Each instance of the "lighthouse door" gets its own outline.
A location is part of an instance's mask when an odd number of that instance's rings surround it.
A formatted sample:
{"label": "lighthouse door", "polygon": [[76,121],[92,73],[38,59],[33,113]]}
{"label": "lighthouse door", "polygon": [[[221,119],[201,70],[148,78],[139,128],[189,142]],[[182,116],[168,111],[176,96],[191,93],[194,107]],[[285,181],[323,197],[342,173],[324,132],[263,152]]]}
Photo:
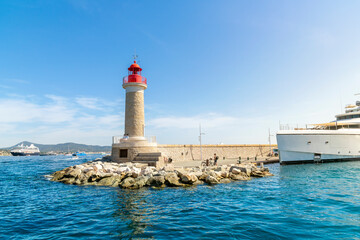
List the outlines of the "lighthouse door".
{"label": "lighthouse door", "polygon": [[122,158],[127,158],[128,156],[128,149],[120,149],[120,153],[119,157]]}

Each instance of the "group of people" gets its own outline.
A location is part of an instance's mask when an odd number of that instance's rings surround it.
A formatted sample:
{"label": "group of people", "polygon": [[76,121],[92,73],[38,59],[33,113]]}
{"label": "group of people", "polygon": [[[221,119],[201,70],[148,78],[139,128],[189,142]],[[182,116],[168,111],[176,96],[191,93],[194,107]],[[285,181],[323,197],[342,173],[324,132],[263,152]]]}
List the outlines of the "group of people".
{"label": "group of people", "polygon": [[[214,159],[213,157],[214,162],[213,165],[216,166],[217,166],[217,162],[219,158],[216,154],[215,152],[214,155]],[[207,166],[211,165],[210,160],[212,160],[212,158],[208,159],[205,160],[206,166]]]}

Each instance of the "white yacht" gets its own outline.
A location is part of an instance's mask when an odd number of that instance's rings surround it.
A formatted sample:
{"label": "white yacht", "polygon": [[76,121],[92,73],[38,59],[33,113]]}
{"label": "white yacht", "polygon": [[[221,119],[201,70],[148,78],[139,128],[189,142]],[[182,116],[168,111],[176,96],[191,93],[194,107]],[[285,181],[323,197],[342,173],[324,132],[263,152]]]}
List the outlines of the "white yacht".
{"label": "white yacht", "polygon": [[29,146],[25,146],[22,144],[19,145],[15,147],[11,150],[11,154],[14,156],[25,156],[36,155],[40,155],[40,151],[39,148],[32,144]]}
{"label": "white yacht", "polygon": [[282,129],[276,134],[280,160],[280,164],[316,163],[319,162],[345,161],[360,160],[360,101],[356,101],[356,105],[350,105],[346,106],[345,113],[336,115],[336,120],[328,123],[316,124],[311,124],[311,128]]}

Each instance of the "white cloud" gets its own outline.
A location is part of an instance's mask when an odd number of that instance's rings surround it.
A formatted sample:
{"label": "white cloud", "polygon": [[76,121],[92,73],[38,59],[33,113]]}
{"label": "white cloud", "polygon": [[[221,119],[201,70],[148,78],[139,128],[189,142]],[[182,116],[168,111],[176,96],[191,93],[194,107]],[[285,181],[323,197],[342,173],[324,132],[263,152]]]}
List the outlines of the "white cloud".
{"label": "white cloud", "polygon": [[[165,117],[148,120],[148,122],[146,131],[148,135],[156,135],[157,141],[162,144],[199,144],[199,124],[201,123],[202,132],[206,134],[202,136],[202,142],[205,144],[216,144],[220,143],[233,144],[250,144],[267,143],[268,137],[268,129],[271,128],[273,134],[279,122],[270,120],[271,116],[252,117],[244,118],[233,116],[227,116],[217,113],[210,113],[200,115],[183,117],[179,116]],[[273,137],[271,141],[275,142],[275,137]]]}
{"label": "white cloud", "polygon": [[33,122],[52,123],[70,121],[72,120],[75,113],[72,109],[68,108],[64,102],[63,103],[64,99],[59,100],[59,98],[50,98],[55,101],[45,103],[44,105],[32,102],[27,99],[0,99],[0,109],[5,113],[0,116],[0,123],[24,123]]}
{"label": "white cloud", "polygon": [[83,97],[78,97],[76,98],[75,99],[76,103],[80,105],[82,107],[95,110],[107,111],[114,108],[115,107],[121,103],[121,100],[117,99],[113,101],[106,101],[102,99],[97,98]]}
{"label": "white cloud", "polygon": [[168,117],[156,118],[148,121],[148,125],[157,128],[171,128],[190,129],[199,128],[199,123],[209,128],[219,127],[224,126],[230,124],[235,124],[239,119],[229,116],[223,116],[213,113],[209,113],[211,114],[186,117]]}
{"label": "white cloud", "polygon": [[14,124],[3,123],[0,123],[0,133],[10,133],[17,128],[16,127]]}
{"label": "white cloud", "polygon": [[97,110],[101,109],[98,104],[98,100],[97,98],[93,98],[79,97],[80,98],[76,98],[76,101],[80,106],[91,109],[95,109]]}
{"label": "white cloud", "polygon": [[[0,99],[0,108],[2,113],[0,116],[0,132],[2,137],[0,139],[0,145],[5,147],[13,145],[24,140],[28,140],[40,143],[55,143],[73,141],[90,144],[94,144],[111,145],[111,136],[122,134],[123,124],[123,120],[121,113],[117,113],[117,108],[105,107],[100,111],[92,112],[88,105],[84,106],[84,101],[79,103],[78,98],[67,98],[55,95],[35,96],[22,96],[12,95],[8,97]],[[108,106],[112,104],[118,104],[117,99],[113,102],[109,103],[101,99],[98,99],[99,106]],[[92,99],[90,98],[80,98],[83,99]]]}
{"label": "white cloud", "polygon": [[100,117],[99,116],[98,121],[100,124],[116,126],[122,125],[122,121],[125,120],[119,115],[105,115],[107,116]]}
{"label": "white cloud", "polygon": [[8,78],[3,80],[7,81],[5,82],[9,82],[23,84],[29,84],[30,82],[26,80],[13,78]]}
{"label": "white cloud", "polygon": [[4,85],[0,84],[0,88],[7,89],[12,89],[13,87],[6,85]]}
{"label": "white cloud", "polygon": [[55,95],[48,94],[44,96],[46,97],[54,101],[55,102],[60,103],[64,103],[68,100],[64,97],[63,97]]}
{"label": "white cloud", "polygon": [[[4,114],[0,115],[0,125],[1,131],[0,146],[7,147],[24,140],[28,140],[38,143],[47,143],[76,142],[88,144],[110,145],[112,136],[123,134],[124,112],[118,112],[118,107],[113,107],[119,105],[120,101],[107,102],[102,99],[81,97],[68,98],[52,95],[43,96],[12,96],[5,99],[0,99],[0,108]],[[199,125],[200,123],[205,134],[202,143],[253,143],[266,142],[269,124],[277,125],[277,120],[271,122],[269,116],[263,116],[259,118],[243,118],[215,113],[206,113],[193,116],[175,116],[146,119],[146,136],[157,136],[159,143],[178,144],[198,144]],[[92,103],[97,107],[103,106],[101,111],[93,111],[95,108],[88,108]],[[259,136],[263,139],[265,140],[259,142]]]}

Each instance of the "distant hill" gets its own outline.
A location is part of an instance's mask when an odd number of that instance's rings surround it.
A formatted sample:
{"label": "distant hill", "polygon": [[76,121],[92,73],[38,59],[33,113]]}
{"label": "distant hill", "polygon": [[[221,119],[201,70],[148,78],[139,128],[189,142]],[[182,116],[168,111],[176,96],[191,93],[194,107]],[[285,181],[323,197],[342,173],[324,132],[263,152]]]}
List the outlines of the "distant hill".
{"label": "distant hill", "polygon": [[11,147],[4,149],[10,149],[16,146],[21,144],[28,145],[33,144],[39,148],[41,152],[48,152],[52,151],[57,152],[75,152],[79,151],[90,152],[110,152],[111,150],[111,146],[88,145],[83,144],[71,143],[64,143],[53,145],[51,145],[39,144],[26,141],[23,141]]}

